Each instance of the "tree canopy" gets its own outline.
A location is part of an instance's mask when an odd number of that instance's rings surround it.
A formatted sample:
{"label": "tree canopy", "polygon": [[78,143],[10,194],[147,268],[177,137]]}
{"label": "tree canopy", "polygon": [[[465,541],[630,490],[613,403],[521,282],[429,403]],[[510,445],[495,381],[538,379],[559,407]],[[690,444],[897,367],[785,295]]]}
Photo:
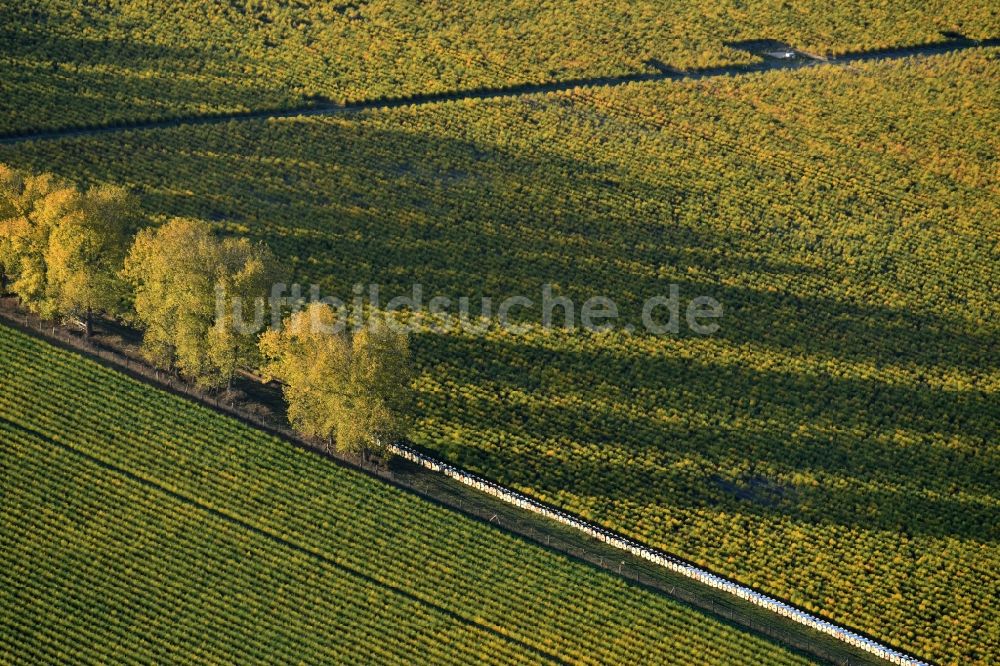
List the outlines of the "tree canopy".
{"label": "tree canopy", "polygon": [[144,329],[143,352],[149,360],[162,366],[173,368],[205,387],[226,385],[239,365],[255,365],[256,331],[253,326],[238,325],[228,307],[219,308],[235,299],[242,303],[252,303],[264,295],[273,264],[270,252],[265,246],[252,244],[247,239],[217,238],[208,224],[197,220],[174,219],[157,228],[139,232],[125,262],[125,275],[135,289],[134,315]]}
{"label": "tree canopy", "polygon": [[6,278],[10,280],[10,288],[32,311],[47,314],[45,253],[52,228],[57,218],[66,213],[75,191],[71,185],[48,174],[37,176],[22,173],[0,164],[0,259]]}
{"label": "tree canopy", "polygon": [[127,298],[127,287],[121,275],[121,269],[130,237],[138,227],[141,219],[137,201],[124,188],[102,184],[80,194],[73,213],[64,217],[51,231],[46,256],[47,276],[52,308],[57,312],[84,315],[89,334],[93,312],[116,314],[124,312],[124,303]]}
{"label": "tree canopy", "polygon": [[92,313],[120,314],[127,292],[120,271],[129,237],[140,224],[141,215],[136,200],[124,188],[104,185],[84,190],[51,174],[31,175],[0,165],[0,262],[6,279],[12,279],[11,288],[29,309],[45,317],[66,316],[86,316],[88,332]]}
{"label": "tree canopy", "polygon": [[384,323],[374,320],[351,336],[335,332],[336,312],[327,304],[311,303],[305,310],[290,314],[280,331],[267,331],[261,338],[260,347],[264,362],[262,371],[266,379],[281,380],[288,407],[288,417],[294,428],[303,435],[335,442],[337,448],[346,452],[384,454],[392,441],[406,434],[411,417],[410,354],[407,337]]}

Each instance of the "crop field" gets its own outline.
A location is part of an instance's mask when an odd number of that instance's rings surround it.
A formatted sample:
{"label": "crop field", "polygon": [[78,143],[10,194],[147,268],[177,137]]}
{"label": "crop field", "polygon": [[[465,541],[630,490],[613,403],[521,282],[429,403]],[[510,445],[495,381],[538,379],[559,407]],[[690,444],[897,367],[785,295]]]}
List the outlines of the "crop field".
{"label": "crop field", "polygon": [[691,663],[806,663],[802,658],[661,597],[457,515],[353,471],[346,470],[226,418],[4,327],[0,327],[0,500],[0,582],[0,657],[6,663],[129,660],[265,663],[286,661],[412,663],[414,653],[434,663]]}
{"label": "crop field", "polygon": [[649,59],[682,69],[748,62],[750,54],[725,46],[726,42],[770,38],[822,55],[940,41],[940,31],[953,31],[978,39],[1000,36],[1000,14],[993,3],[972,1],[851,0],[839,3],[726,0],[707,9],[699,2],[592,0],[584,5],[566,0],[497,2],[417,2],[413,0],[349,0],[339,3],[192,0],[180,3],[152,3],[130,0],[84,3],[68,0],[46,0],[35,3],[0,3],[0,133],[300,105],[317,97],[337,101],[618,75],[650,70]]}
{"label": "crop field", "polygon": [[[352,283],[379,283],[385,298],[406,293],[418,281],[427,296],[539,296],[543,281],[578,303],[595,294],[614,297],[621,313],[618,330],[602,333],[539,328],[539,310],[524,312],[528,333],[424,333],[413,340],[420,410],[413,441],[454,462],[941,663],[986,663],[1000,641],[997,569],[1000,565],[1000,395],[997,247],[1000,194],[997,188],[999,51],[979,48],[945,56],[679,83],[662,82],[497,100],[439,104],[334,117],[238,122],[0,146],[0,161],[83,180],[131,184],[157,217],[196,217],[270,243],[294,279],[348,299]],[[637,324],[643,298],[664,293],[673,282],[684,299],[710,294],[726,309],[717,334],[660,336],[622,330],[621,323]]]}

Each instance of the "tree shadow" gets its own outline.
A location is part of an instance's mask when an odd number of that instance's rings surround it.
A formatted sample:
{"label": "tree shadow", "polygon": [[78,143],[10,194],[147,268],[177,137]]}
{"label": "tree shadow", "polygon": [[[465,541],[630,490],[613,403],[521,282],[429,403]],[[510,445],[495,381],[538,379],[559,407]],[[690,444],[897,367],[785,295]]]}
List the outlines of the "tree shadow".
{"label": "tree shadow", "polygon": [[[539,299],[542,282],[553,283],[557,292],[581,303],[593,295],[606,295],[618,302],[622,322],[640,326],[642,306],[647,297],[667,294],[673,282],[684,296],[710,295],[724,305],[725,323],[716,336],[735,345],[751,343],[798,354],[817,354],[849,361],[952,368],[988,374],[1000,367],[998,340],[991,324],[977,329],[935,313],[853,302],[810,292],[759,288],[749,278],[836,282],[836,268],[808,268],[757,250],[761,239],[692,219],[685,206],[708,219],[724,216],[711,193],[653,184],[554,153],[519,155],[473,142],[400,131],[372,130],[359,121],[231,123],[222,132],[169,130],[167,159],[160,164],[144,163],[150,181],[171,184],[146,194],[153,211],[202,217],[276,245],[299,279],[338,289],[344,298],[351,283],[380,283],[387,294],[409,294],[412,282],[422,282],[425,294],[502,298],[517,294]],[[140,151],[162,152],[158,139],[134,134],[127,143]],[[622,220],[621,205],[642,202],[644,211]],[[120,168],[104,170],[107,178],[126,176]],[[720,278],[745,274],[739,282]],[[538,310],[524,314],[538,321]]]}
{"label": "tree shadow", "polygon": [[0,135],[20,135],[67,127],[111,127],[181,117],[244,111],[250,103],[256,108],[277,108],[303,103],[303,99],[284,84],[261,90],[259,82],[240,75],[243,70],[254,68],[254,64],[229,53],[222,62],[217,55],[193,46],[181,47],[110,38],[100,40],[69,35],[56,31],[46,33],[20,30],[0,20],[0,40],[8,58],[0,62]]}
{"label": "tree shadow", "polygon": [[[766,371],[663,357],[621,357],[596,346],[559,351],[525,342],[437,336],[433,355],[440,360],[434,372],[454,379],[453,391],[426,396],[429,412],[450,415],[450,425],[459,431],[505,433],[519,446],[495,445],[453,452],[466,464],[506,483],[526,484],[551,496],[567,491],[597,506],[618,502],[638,506],[657,506],[660,493],[673,505],[795,520],[799,522],[993,543],[1000,541],[998,511],[991,498],[1000,472],[1000,457],[990,445],[996,423],[984,415],[992,406],[984,393],[906,388],[877,381],[829,377],[822,381],[778,369]],[[537,440],[539,449],[550,449],[570,438],[572,449],[555,457],[525,456],[519,444]],[[954,448],[932,439],[940,434],[981,440],[981,447]],[[923,434],[916,443],[896,443],[891,436],[898,431]],[[805,473],[817,483],[789,483],[787,479]],[[473,369],[463,360],[484,359]],[[624,386],[607,379],[629,377]]]}
{"label": "tree shadow", "polygon": [[[626,343],[587,338],[555,351],[528,340],[422,336],[413,343],[421,371],[456,388],[442,395],[424,392],[421,415],[466,430],[502,432],[524,444],[515,449],[471,440],[448,454],[507,483],[532,486],[553,495],[566,490],[598,506],[619,501],[656,505],[657,487],[673,503],[822,524],[996,541],[994,508],[953,494],[958,490],[991,494],[999,466],[993,448],[999,411],[995,396],[984,390],[934,388],[926,379],[943,369],[969,375],[971,384],[998,369],[997,337],[992,326],[979,327],[939,314],[843,300],[797,284],[840,279],[841,266],[807,267],[783,256],[783,241],[708,222],[726,216],[713,187],[686,189],[565,153],[553,147],[506,148],[499,142],[458,139],[439,132],[380,126],[379,117],[237,122],[206,128],[180,128],[0,149],[14,164],[53,167],[68,177],[133,183],[141,187],[147,207],[158,216],[190,216],[214,221],[221,229],[269,242],[282,260],[286,282],[317,283],[347,301],[353,283],[379,283],[384,298],[408,294],[416,281],[431,295],[540,298],[540,284],[549,283],[579,304],[594,294],[611,296],[622,311],[621,323],[639,323],[643,301],[677,284],[685,298],[710,294],[726,308],[715,349],[776,351],[775,368],[764,371],[699,352],[696,361],[638,351],[625,356]],[[913,369],[913,382],[901,383],[841,376],[835,369],[807,375],[781,368],[781,358],[803,358]],[[557,471],[542,451],[554,442],[567,443],[574,454],[560,456]],[[797,471],[821,478],[819,485],[789,485],[778,478]],[[680,473],[669,463],[695,460],[696,473]],[[917,445],[894,444],[897,435],[914,435]],[[542,396],[528,405],[512,393]],[[866,214],[861,203],[843,214]],[[461,386],[476,388],[479,396],[462,394]],[[537,322],[537,309],[522,316]]]}

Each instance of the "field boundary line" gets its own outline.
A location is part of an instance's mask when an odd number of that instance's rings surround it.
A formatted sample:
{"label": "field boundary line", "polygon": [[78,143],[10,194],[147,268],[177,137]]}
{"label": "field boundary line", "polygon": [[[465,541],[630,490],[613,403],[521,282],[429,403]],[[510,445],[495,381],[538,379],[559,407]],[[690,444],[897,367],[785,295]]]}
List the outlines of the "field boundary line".
{"label": "field boundary line", "polygon": [[909,57],[936,55],[970,49],[1000,46],[1000,37],[980,40],[964,39],[855,52],[824,59],[802,53],[800,59],[762,59],[748,64],[719,66],[699,69],[677,70],[661,64],[653,65],[654,72],[636,72],[618,75],[585,77],[540,83],[528,83],[494,86],[351,101],[341,104],[329,102],[307,105],[170,117],[140,121],[129,121],[0,134],[0,145],[97,135],[253,120],[263,120],[317,116],[332,116],[467,100],[486,100],[570,91],[580,89],[612,87],[638,82],[657,81],[688,81],[782,70],[794,70],[822,66],[842,66],[857,62],[896,60]]}
{"label": "field boundary line", "polygon": [[425,468],[444,475],[519,508],[538,514],[572,528],[611,546],[708,586],[725,592],[886,660],[894,664],[909,666],[929,666],[926,662],[830,621],[824,620],[794,606],[735,582],[661,551],[632,540],[613,531],[589,522],[516,491],[436,459],[404,444],[393,444],[388,447],[395,454]]}
{"label": "field boundary line", "polygon": [[[928,663],[847,627],[818,617],[791,604],[726,578],[678,557],[648,546],[551,505],[430,456],[407,444],[393,444],[388,447],[396,456],[436,476],[445,477],[503,503],[563,525],[610,547],[702,585],[737,598],[796,624],[826,635],[837,641],[895,664],[910,666],[931,666]],[[484,518],[448,503],[427,490],[396,481],[366,467],[363,463],[309,443],[289,430],[221,403],[181,383],[174,382],[162,371],[154,376],[151,368],[144,372],[145,365],[115,350],[103,350],[75,336],[60,335],[61,327],[45,324],[36,316],[0,306],[0,323],[70,352],[82,355],[112,370],[123,373],[136,380],[180,397],[195,401],[212,410],[284,440],[293,445],[322,455],[328,460],[360,471],[376,479],[418,494],[437,503],[487,522]],[[576,557],[571,550],[556,547],[557,551]],[[548,545],[537,539],[531,539],[542,545]]]}

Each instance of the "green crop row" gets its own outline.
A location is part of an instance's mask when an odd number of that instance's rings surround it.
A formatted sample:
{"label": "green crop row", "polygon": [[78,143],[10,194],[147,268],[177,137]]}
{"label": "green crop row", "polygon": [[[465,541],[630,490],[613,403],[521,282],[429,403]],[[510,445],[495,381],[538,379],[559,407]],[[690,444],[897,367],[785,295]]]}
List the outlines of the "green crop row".
{"label": "green crop row", "polygon": [[412,0],[368,0],[339,3],[242,2],[222,3],[205,0],[177,3],[115,0],[92,7],[68,0],[45,0],[32,3],[5,3],[0,10],[0,96],[6,103],[0,122],[0,134],[85,125],[111,125],[125,122],[298,105],[318,97],[341,101],[625,74],[651,70],[650,58],[680,69],[749,62],[753,56],[725,46],[725,42],[765,38],[780,39],[812,52],[833,53],[940,41],[940,31],[958,31],[976,39],[1000,35],[1000,18],[988,2],[934,0],[927,2],[857,0],[837,3],[728,0],[709,9],[699,2],[600,0],[581,5],[565,0],[545,2],[416,2]]}
{"label": "green crop row", "polygon": [[1000,204],[995,178],[997,49],[982,49],[938,57],[683,83],[662,82],[515,99],[441,104],[340,117],[233,123],[0,147],[0,161],[81,180],[134,185],[154,215],[212,219],[224,230],[266,240],[288,268],[287,281],[315,282],[346,301],[353,283],[379,282],[385,300],[420,282],[426,295],[539,298],[542,282],[577,302],[602,294],[618,302],[622,323],[639,325],[642,302],[678,284],[682,299],[708,294],[722,303],[725,314],[714,336],[544,330],[538,309],[521,311],[529,332],[420,334],[413,342],[419,414],[413,440],[448,460],[938,662],[986,663],[1000,636],[1000,617],[993,604],[1000,537],[997,340],[1000,317],[995,256]]}
{"label": "green crop row", "polygon": [[0,557],[0,653],[8,661],[197,661],[201,663],[303,661],[357,663],[358,659],[411,664],[414,654],[432,663],[530,663],[557,659],[574,663],[799,662],[796,656],[669,601],[463,518],[359,474],[344,469],[187,402],[6,328],[0,328],[0,462],[3,472],[0,532],[6,545]]}

